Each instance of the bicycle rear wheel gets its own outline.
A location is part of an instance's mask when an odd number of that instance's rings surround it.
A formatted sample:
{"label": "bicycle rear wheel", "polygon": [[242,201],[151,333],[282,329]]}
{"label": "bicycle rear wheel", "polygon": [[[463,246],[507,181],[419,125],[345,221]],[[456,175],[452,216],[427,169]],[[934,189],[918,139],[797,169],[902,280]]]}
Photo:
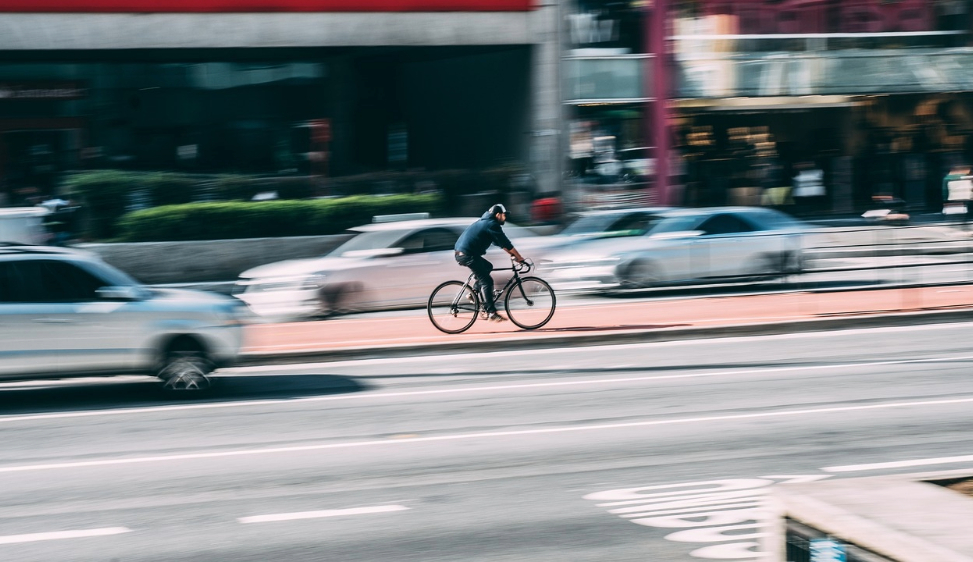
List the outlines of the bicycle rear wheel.
{"label": "bicycle rear wheel", "polygon": [[509,318],[515,325],[528,330],[540,328],[552,318],[556,305],[556,299],[553,289],[544,281],[535,277],[523,277],[519,287],[515,285],[508,290],[505,300],[505,308]]}
{"label": "bicycle rear wheel", "polygon": [[433,325],[442,332],[453,334],[462,332],[470,328],[476,320],[480,304],[479,296],[465,283],[458,281],[449,281],[443,283],[433,290],[427,304],[428,315]]}

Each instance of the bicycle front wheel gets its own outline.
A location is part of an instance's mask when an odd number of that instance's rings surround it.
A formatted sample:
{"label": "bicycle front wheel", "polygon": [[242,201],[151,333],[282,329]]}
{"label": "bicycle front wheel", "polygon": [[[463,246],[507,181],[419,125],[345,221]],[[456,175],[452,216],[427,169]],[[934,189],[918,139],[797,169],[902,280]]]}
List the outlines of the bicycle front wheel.
{"label": "bicycle front wheel", "polygon": [[472,289],[469,285],[459,281],[449,281],[441,284],[431,294],[427,304],[428,315],[433,325],[442,332],[453,334],[460,333],[470,328],[476,320],[480,304],[479,296]]}
{"label": "bicycle front wheel", "polygon": [[508,290],[505,300],[505,308],[509,318],[515,325],[524,329],[530,330],[542,327],[551,319],[555,311],[556,301],[554,292],[547,282],[535,277],[523,277],[519,285],[515,285]]}

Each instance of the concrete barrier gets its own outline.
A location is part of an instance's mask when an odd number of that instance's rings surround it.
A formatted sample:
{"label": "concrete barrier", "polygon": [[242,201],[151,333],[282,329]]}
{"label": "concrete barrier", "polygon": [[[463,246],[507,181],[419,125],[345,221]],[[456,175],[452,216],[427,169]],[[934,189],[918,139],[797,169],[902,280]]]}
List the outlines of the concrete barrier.
{"label": "concrete barrier", "polygon": [[[831,480],[798,484],[782,484],[772,489],[769,507],[774,516],[774,529],[766,536],[765,551],[769,553],[768,560],[783,562],[787,560],[839,560],[905,562],[973,562],[973,536],[969,532],[969,523],[973,518],[973,498],[934,483],[973,477],[973,472],[966,470]],[[813,557],[815,541],[841,553],[843,557]]]}
{"label": "concrete barrier", "polygon": [[256,266],[287,259],[309,258],[324,255],[348,239],[351,235],[334,235],[330,236],[319,236],[200,241],[96,244],[80,244],[76,247],[97,253],[104,261],[121,269],[147,284],[188,283],[235,280],[241,272]]}
{"label": "concrete barrier", "polygon": [[[235,280],[241,272],[255,266],[287,259],[309,258],[323,255],[348,239],[349,235],[243,239],[204,241],[93,244],[81,244],[77,246],[97,253],[107,262],[129,273],[145,283],[156,284],[222,282]],[[883,226],[851,228],[822,228],[804,235],[804,246],[809,249],[808,259],[813,259],[970,252],[973,248],[970,233],[958,227],[938,225],[932,226],[898,228]],[[535,227],[535,232],[549,234],[555,227]]]}

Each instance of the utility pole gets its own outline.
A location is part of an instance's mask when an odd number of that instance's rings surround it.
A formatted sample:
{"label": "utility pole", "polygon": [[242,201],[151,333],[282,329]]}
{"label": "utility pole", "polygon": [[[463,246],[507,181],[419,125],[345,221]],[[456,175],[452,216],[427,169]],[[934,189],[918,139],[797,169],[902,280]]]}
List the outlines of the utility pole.
{"label": "utility pole", "polygon": [[648,20],[645,30],[647,37],[647,52],[654,55],[646,60],[651,61],[651,68],[644,68],[646,95],[654,100],[649,102],[651,108],[648,123],[649,141],[655,144],[655,178],[656,200],[659,205],[668,206],[676,203],[669,183],[670,177],[670,137],[668,111],[669,78],[667,65],[666,46],[668,0],[647,0],[646,8]]}

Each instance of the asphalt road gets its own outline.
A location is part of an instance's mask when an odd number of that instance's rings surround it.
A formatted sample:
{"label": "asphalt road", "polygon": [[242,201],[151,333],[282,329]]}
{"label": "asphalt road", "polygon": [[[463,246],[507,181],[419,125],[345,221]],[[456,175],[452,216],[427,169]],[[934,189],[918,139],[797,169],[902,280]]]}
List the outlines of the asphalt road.
{"label": "asphalt road", "polygon": [[0,560],[25,561],[534,561],[758,560],[766,525],[762,496],[777,482],[965,467],[947,459],[973,452],[970,323],[716,340],[246,368],[222,372],[220,389],[208,399],[168,402],[142,379],[0,384],[0,435],[5,446],[0,471]]}

